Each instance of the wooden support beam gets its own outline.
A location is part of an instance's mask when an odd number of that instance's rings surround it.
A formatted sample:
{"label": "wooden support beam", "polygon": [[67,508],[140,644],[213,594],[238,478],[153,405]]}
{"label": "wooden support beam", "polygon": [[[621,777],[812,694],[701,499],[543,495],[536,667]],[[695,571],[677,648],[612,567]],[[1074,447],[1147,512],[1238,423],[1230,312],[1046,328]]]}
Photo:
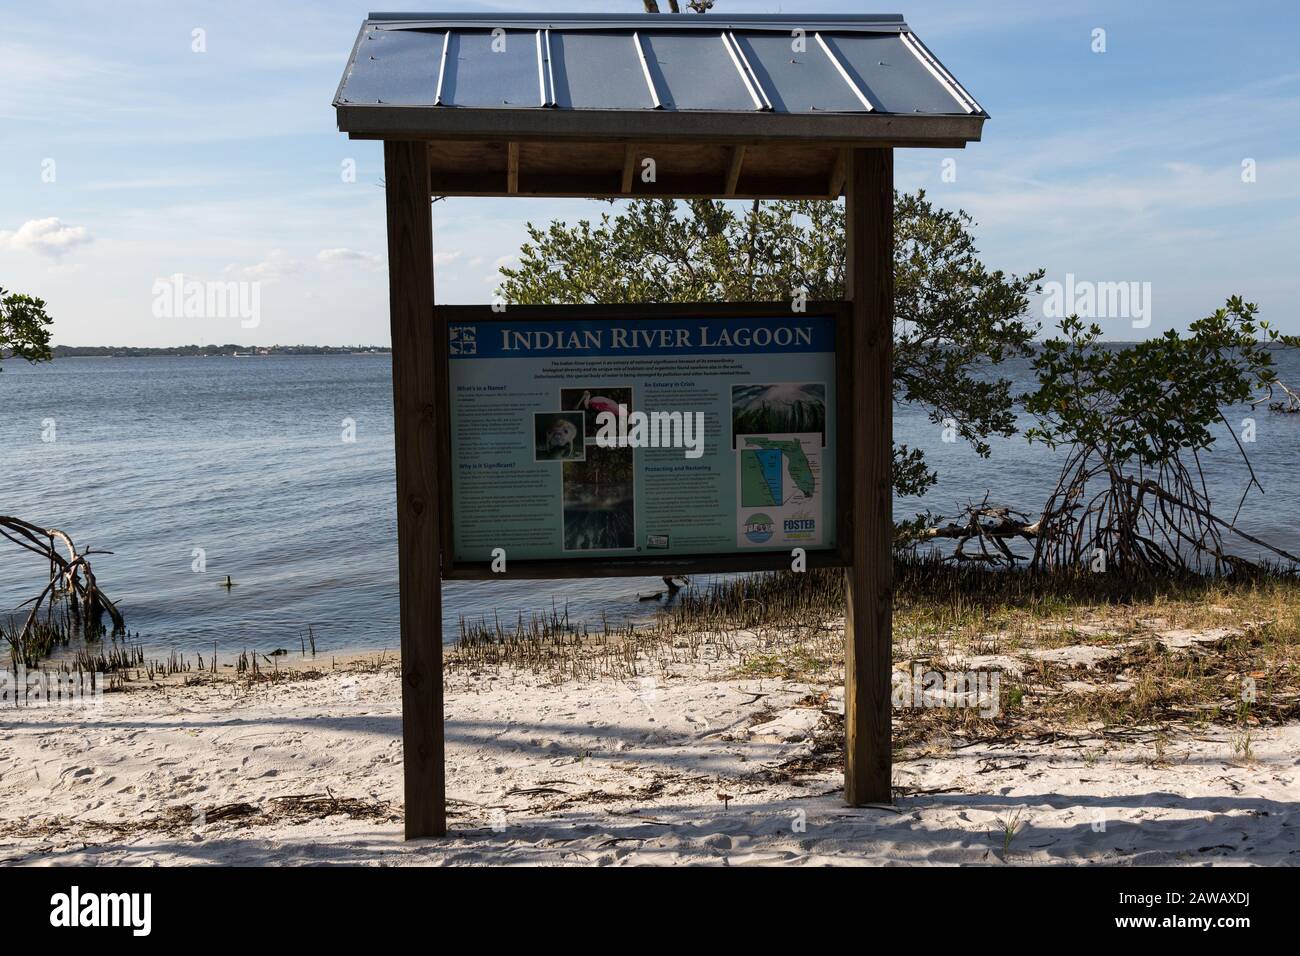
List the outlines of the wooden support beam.
{"label": "wooden support beam", "polygon": [[735,196],[743,165],[746,152],[746,145],[732,146],[725,187],[725,196]]}
{"label": "wooden support beam", "polygon": [[628,143],[625,148],[621,182],[621,190],[624,195],[631,194],[635,169],[636,151],[634,144]]}
{"label": "wooden support beam", "polygon": [[837,199],[844,191],[847,175],[850,150],[846,148],[838,149],[832,170],[828,188],[828,196],[833,199]]}
{"label": "wooden support beam", "polygon": [[845,799],[851,806],[891,802],[891,660],[893,587],[892,528],[893,158],[891,149],[854,149],[848,161],[846,215],[846,292],[852,315],[851,424],[856,433],[853,455],[853,481],[847,495],[851,512],[852,566],[847,569],[845,699],[846,752]]}
{"label": "wooden support beam", "polygon": [[446,833],[443,706],[441,584],[439,569],[439,448],[436,407],[446,397],[444,371],[436,361],[432,232],[428,149],[424,143],[391,141],[384,144],[395,436],[405,818],[406,839],[440,836]]}
{"label": "wooden support beam", "polygon": [[513,141],[508,143],[507,150],[507,194],[517,194],[519,187],[519,160],[520,146],[518,142]]}
{"label": "wooden support beam", "polygon": [[[729,198],[722,192],[723,184],[718,173],[660,173],[656,182],[643,182],[636,175],[629,191],[623,189],[619,169],[574,173],[544,173],[528,170],[521,170],[517,193],[512,195],[589,198],[625,197],[704,198]],[[732,198],[785,199],[827,199],[825,173],[814,176],[775,176],[747,171]],[[498,171],[465,174],[434,172],[431,178],[431,194],[439,196],[503,196],[502,172]]]}

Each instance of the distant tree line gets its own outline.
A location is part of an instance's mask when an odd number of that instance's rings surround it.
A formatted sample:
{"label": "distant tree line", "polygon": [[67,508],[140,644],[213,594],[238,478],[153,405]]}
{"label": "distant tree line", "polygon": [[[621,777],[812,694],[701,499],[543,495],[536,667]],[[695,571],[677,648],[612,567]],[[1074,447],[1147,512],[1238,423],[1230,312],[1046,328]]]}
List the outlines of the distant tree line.
{"label": "distant tree line", "polygon": [[292,345],[258,346],[231,344],[191,345],[171,347],[81,346],[53,346],[52,353],[54,358],[95,356],[103,357],[192,356],[227,356],[235,354],[299,355],[348,354],[358,352],[390,352],[388,347],[358,345],[354,346]]}

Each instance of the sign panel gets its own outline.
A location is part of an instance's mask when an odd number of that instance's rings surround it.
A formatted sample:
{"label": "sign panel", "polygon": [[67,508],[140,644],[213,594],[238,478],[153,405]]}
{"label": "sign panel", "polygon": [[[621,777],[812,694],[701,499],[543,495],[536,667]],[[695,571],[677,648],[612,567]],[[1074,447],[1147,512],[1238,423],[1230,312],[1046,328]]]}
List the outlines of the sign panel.
{"label": "sign panel", "polygon": [[703,556],[732,556],[729,567],[742,567],[744,555],[829,551],[838,547],[837,446],[840,412],[836,378],[838,314],[764,310],[736,313],[735,308],[700,305],[689,311],[646,308],[614,315],[597,307],[439,310],[446,322],[447,403],[452,565],[480,565],[501,556],[508,562],[667,562]]}

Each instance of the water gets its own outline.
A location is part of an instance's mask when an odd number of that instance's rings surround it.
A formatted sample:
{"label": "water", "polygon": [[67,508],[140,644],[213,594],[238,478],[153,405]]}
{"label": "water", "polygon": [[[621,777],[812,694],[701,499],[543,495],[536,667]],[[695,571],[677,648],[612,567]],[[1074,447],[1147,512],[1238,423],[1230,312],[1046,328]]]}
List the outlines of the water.
{"label": "water", "polygon": [[[390,648],[398,645],[397,560],[389,356],[365,355],[223,358],[65,358],[38,367],[7,360],[0,375],[0,512],[66,529],[80,546],[112,550],[93,559],[96,575],[148,649],[209,650],[215,640],[224,656],[245,648],[295,650],[309,625],[322,652]],[[964,502],[984,497],[1031,511],[1042,504],[1057,474],[1053,454],[1020,438],[996,441],[988,461],[961,444],[948,444],[919,408],[896,411],[896,438],[927,452],[941,482],[924,500],[900,499],[894,508],[900,517],[927,507],[951,517]],[[658,604],[637,602],[637,594],[663,589],[657,578],[455,583],[444,584],[444,633],[454,639],[458,620],[515,616],[567,606],[571,618],[591,623],[649,616]],[[1254,495],[1243,511],[1241,527],[1294,552],[1300,550],[1300,418],[1261,411],[1254,412],[1259,439],[1247,448],[1269,498]],[[39,560],[0,540],[0,614],[35,595],[46,571]],[[1229,444],[1207,457],[1211,489],[1221,510],[1232,511],[1246,476]],[[1300,383],[1300,357],[1284,355],[1283,380]],[[345,418],[356,420],[356,443],[341,441]],[[43,422],[53,419],[55,442],[42,441]],[[1027,363],[1011,369],[1027,388]],[[230,591],[218,585],[228,573],[237,585]],[[207,571],[194,572],[201,548]]]}

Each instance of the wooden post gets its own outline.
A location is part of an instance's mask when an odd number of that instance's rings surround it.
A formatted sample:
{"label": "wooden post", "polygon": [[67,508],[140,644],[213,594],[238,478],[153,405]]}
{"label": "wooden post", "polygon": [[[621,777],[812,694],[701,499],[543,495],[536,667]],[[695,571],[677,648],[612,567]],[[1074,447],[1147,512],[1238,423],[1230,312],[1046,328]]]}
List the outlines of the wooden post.
{"label": "wooden post", "polygon": [[847,570],[845,699],[846,752],[845,799],[851,805],[891,802],[891,662],[893,585],[892,534],[893,172],[892,149],[852,149],[846,181],[846,296],[852,305],[851,415],[855,435],[851,489],[846,489],[851,510],[853,565]]}
{"label": "wooden post", "polygon": [[442,372],[436,364],[431,203],[428,146],[423,142],[389,141],[384,142],[395,434],[405,817],[406,839],[440,836],[446,833],[442,661],[441,584],[439,569],[439,529],[437,404],[447,397],[441,388]]}

